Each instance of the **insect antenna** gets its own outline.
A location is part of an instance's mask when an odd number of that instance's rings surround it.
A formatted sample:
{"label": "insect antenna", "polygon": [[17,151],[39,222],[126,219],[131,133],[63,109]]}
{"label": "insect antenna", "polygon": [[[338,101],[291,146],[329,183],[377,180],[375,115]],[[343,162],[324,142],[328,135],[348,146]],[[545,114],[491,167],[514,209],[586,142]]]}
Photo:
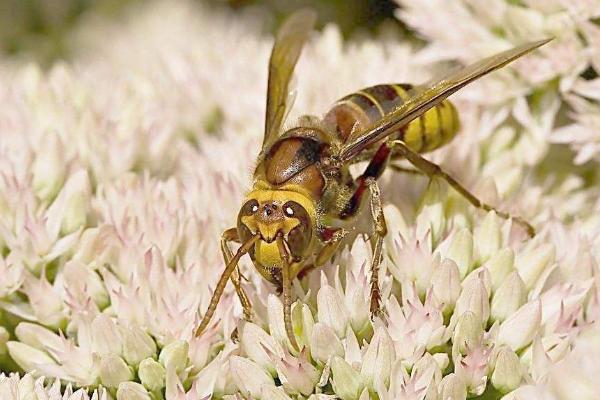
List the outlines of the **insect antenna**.
{"label": "insect antenna", "polygon": [[215,311],[221,296],[228,281],[231,275],[237,266],[240,258],[250,250],[260,237],[260,233],[257,233],[241,245],[234,256],[227,265],[220,278],[215,289],[206,313],[205,313],[201,322],[195,332],[195,336],[200,336],[204,331],[208,325]]}

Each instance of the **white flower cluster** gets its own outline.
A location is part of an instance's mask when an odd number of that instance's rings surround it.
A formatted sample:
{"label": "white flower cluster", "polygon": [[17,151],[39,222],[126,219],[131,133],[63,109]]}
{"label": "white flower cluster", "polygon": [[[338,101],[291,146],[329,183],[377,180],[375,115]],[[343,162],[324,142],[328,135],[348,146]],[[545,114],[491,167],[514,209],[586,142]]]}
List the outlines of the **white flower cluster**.
{"label": "white flower cluster", "polygon": [[[483,2],[468,0],[445,1],[441,0],[396,0],[399,6],[398,17],[428,41],[426,49],[420,56],[422,62],[457,60],[464,62],[472,61],[499,50],[534,39],[553,37],[553,42],[531,55],[517,62],[513,73],[499,73],[471,92],[471,97],[484,104],[496,104],[512,97],[514,101],[511,113],[519,124],[521,133],[539,146],[536,151],[528,155],[529,159],[542,156],[549,143],[567,143],[576,151],[575,164],[582,164],[592,159],[600,160],[600,34],[598,19],[600,15],[600,3],[592,0],[525,0],[521,1],[495,0]],[[528,106],[514,95],[525,94],[533,96]],[[537,91],[532,91],[532,85],[540,85]]]}
{"label": "white flower cluster", "polygon": [[[244,259],[241,264],[256,316],[252,323],[240,322],[242,311],[232,288],[228,288],[207,331],[198,339],[192,334],[224,265],[219,248],[220,233],[233,225],[261,141],[267,61],[272,39],[261,37],[255,18],[222,14],[179,1],[168,1],[137,8],[127,22],[113,27],[90,20],[78,35],[82,51],[78,59],[45,72],[34,66],[0,66],[0,312],[0,399],[64,400],[253,398],[262,399],[463,399],[476,396],[488,398],[593,399],[598,390],[596,358],[600,357],[600,212],[598,177],[553,156],[548,141],[555,133],[554,116],[583,81],[578,75],[585,48],[563,46],[576,54],[568,60],[576,66],[556,66],[547,51],[471,89],[458,98],[464,130],[449,148],[431,155],[488,202],[533,220],[540,233],[528,240],[516,224],[474,209],[441,181],[388,173],[381,180],[389,232],[380,279],[385,316],[372,322],[369,313],[369,280],[370,246],[360,239],[328,266],[293,284],[292,324],[301,352],[293,349],[285,332],[282,302]],[[387,41],[343,42],[335,26],[314,35],[298,67],[298,96],[292,118],[306,112],[322,115],[336,98],[372,83],[424,81],[430,74],[420,63],[450,59],[471,60],[505,46],[493,41],[474,18],[472,34],[447,43],[437,36],[436,20],[421,24],[425,10],[405,1],[401,17],[429,37],[431,50],[414,51],[409,44]],[[430,2],[429,16],[455,13],[454,20],[466,18],[460,2]],[[498,98],[477,96],[487,83],[496,89]],[[545,81],[559,77],[561,93]],[[546,69],[533,78],[529,73],[537,67]],[[237,326],[239,341],[229,339]]]}

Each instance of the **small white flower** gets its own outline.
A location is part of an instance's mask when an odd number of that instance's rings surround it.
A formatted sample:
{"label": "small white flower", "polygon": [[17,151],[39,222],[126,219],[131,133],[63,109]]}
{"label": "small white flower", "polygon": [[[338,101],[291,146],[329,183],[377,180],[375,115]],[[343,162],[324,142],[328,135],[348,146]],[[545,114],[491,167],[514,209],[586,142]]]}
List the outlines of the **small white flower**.
{"label": "small white flower", "polygon": [[342,400],[349,400],[358,398],[364,387],[363,380],[360,373],[351,366],[342,358],[334,356],[331,362],[332,378],[332,385],[335,392]]}
{"label": "small white flower", "polygon": [[555,260],[555,250],[553,245],[548,243],[540,246],[535,246],[533,241],[524,251],[518,254],[515,259],[515,267],[519,273],[528,290],[531,290],[546,267]]}
{"label": "small white flower", "polygon": [[515,313],[526,301],[527,292],[524,283],[517,272],[515,271],[509,275],[494,294],[491,304],[490,315],[492,320],[502,322]]}
{"label": "small white flower", "polygon": [[513,351],[517,351],[528,345],[536,335],[540,326],[542,314],[541,303],[539,300],[533,300],[521,307],[500,325],[498,336],[498,343],[508,345]]}
{"label": "small white flower", "polygon": [[132,326],[124,327],[121,331],[121,335],[123,339],[122,350],[123,357],[129,365],[136,366],[143,360],[156,354],[157,348],[155,341],[144,331],[139,326],[131,325]]}
{"label": "small white flower", "polygon": [[506,347],[502,347],[498,352],[495,363],[494,370],[491,376],[491,384],[502,393],[507,393],[517,388],[520,383],[522,378],[521,365],[518,356],[511,350]]}
{"label": "small white flower", "polygon": [[251,360],[236,356],[232,356],[229,362],[233,380],[237,387],[244,395],[259,398],[261,391],[262,385],[269,385],[274,386],[273,378],[257,364]]}
{"label": "small white flower", "polygon": [[187,367],[188,359],[188,354],[189,346],[188,342],[179,340],[181,341],[174,341],[163,348],[160,353],[159,357],[159,361],[167,370],[171,369],[177,373],[181,372]]}
{"label": "small white flower", "polygon": [[365,383],[369,388],[374,389],[381,384],[388,386],[392,365],[395,360],[394,346],[391,339],[385,329],[380,327],[375,333],[363,357],[360,373],[363,378]]}
{"label": "small white flower", "polygon": [[145,388],[152,392],[157,391],[161,389],[165,386],[165,368],[158,362],[151,358],[148,358],[143,360],[139,363],[138,374],[141,382]]}
{"label": "small white flower", "polygon": [[138,383],[132,382],[123,382],[119,384],[117,391],[117,400],[149,400],[151,399],[150,395],[144,387]]}
{"label": "small white flower", "polygon": [[276,375],[275,363],[271,359],[283,357],[284,353],[283,349],[277,341],[271,336],[266,333],[263,329],[252,323],[245,323],[242,329],[240,342],[242,351],[252,360],[274,376]]}
{"label": "small white flower", "polygon": [[449,259],[445,259],[434,273],[431,285],[433,294],[438,301],[443,304],[444,309],[443,310],[446,315],[453,311],[461,292],[460,273],[458,268],[455,262]]}
{"label": "small white flower", "polygon": [[307,357],[307,351],[305,350],[300,353],[299,357],[295,357],[286,355],[275,360],[277,372],[286,391],[291,394],[295,394],[299,393],[305,396],[307,396],[313,392],[316,385],[319,380],[320,375],[318,371],[309,361]]}
{"label": "small white flower", "polygon": [[33,188],[37,197],[43,201],[51,201],[56,195],[60,189],[64,181],[66,173],[65,151],[64,146],[60,139],[58,134],[52,132],[48,132],[42,142],[40,154],[36,157],[32,167],[33,177]]}
{"label": "small white flower", "polygon": [[514,251],[509,248],[505,248],[494,254],[485,264],[486,269],[490,272],[493,292],[497,291],[499,287],[503,284],[506,279],[514,269]]}
{"label": "small white flower", "polygon": [[109,354],[101,357],[100,366],[100,378],[103,385],[110,388],[118,388],[122,382],[132,381],[134,375],[132,370],[122,358],[113,354]]}
{"label": "small white flower", "polygon": [[92,334],[92,342],[91,344],[95,352],[101,355],[106,355],[110,354],[121,355],[123,349],[122,344],[123,344],[121,335],[116,324],[112,319],[112,318],[105,314],[99,314],[92,322],[91,326]]}
{"label": "small white flower", "polygon": [[348,311],[344,303],[335,289],[329,285],[321,286],[317,297],[318,315],[318,320],[333,329],[338,337],[343,338],[345,334],[346,328],[349,321]]}
{"label": "small white flower", "polygon": [[473,237],[469,230],[465,229],[462,229],[455,234],[448,250],[447,257],[456,263],[459,269],[461,278],[464,278],[470,271],[473,259]]}
{"label": "small white flower", "polygon": [[340,340],[331,327],[323,323],[319,322],[314,326],[310,343],[311,354],[313,358],[323,364],[327,364],[332,356],[344,357],[344,349]]}

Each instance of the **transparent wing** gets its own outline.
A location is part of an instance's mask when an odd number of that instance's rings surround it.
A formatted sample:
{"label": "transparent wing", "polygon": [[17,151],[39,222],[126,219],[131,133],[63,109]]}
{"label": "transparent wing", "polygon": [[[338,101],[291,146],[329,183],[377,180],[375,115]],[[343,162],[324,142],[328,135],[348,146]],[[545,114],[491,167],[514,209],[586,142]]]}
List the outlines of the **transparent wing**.
{"label": "transparent wing", "polygon": [[285,117],[290,106],[290,101],[294,96],[290,94],[290,82],[294,69],[303,47],[316,22],[316,14],[310,10],[299,10],[290,16],[284,23],[278,32],[270,57],[265,123],[265,129],[263,141],[263,148],[277,138]]}
{"label": "transparent wing", "polygon": [[546,39],[529,43],[501,52],[460,69],[433,83],[417,88],[411,93],[411,97],[401,104],[395,109],[367,128],[361,137],[346,145],[342,150],[340,155],[342,162],[347,162],[357,156],[360,152],[374,143],[384,138],[418,117],[463,87],[477,79],[511,62],[550,41],[552,39]]}

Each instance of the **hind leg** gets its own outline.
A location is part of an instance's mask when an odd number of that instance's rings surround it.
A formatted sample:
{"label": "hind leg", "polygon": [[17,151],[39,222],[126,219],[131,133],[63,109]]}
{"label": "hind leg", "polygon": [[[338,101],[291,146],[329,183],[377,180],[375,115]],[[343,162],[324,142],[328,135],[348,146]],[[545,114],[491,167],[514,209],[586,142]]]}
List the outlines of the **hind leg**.
{"label": "hind leg", "polygon": [[446,172],[438,165],[429,161],[417,153],[408,148],[402,141],[394,141],[390,143],[393,147],[397,151],[413,165],[419,170],[430,177],[438,177],[444,180],[474,206],[482,209],[486,211],[495,211],[497,215],[505,219],[512,219],[524,228],[532,238],[535,234],[535,229],[526,221],[519,217],[514,217],[507,213],[499,210],[485,203],[480,200]]}

